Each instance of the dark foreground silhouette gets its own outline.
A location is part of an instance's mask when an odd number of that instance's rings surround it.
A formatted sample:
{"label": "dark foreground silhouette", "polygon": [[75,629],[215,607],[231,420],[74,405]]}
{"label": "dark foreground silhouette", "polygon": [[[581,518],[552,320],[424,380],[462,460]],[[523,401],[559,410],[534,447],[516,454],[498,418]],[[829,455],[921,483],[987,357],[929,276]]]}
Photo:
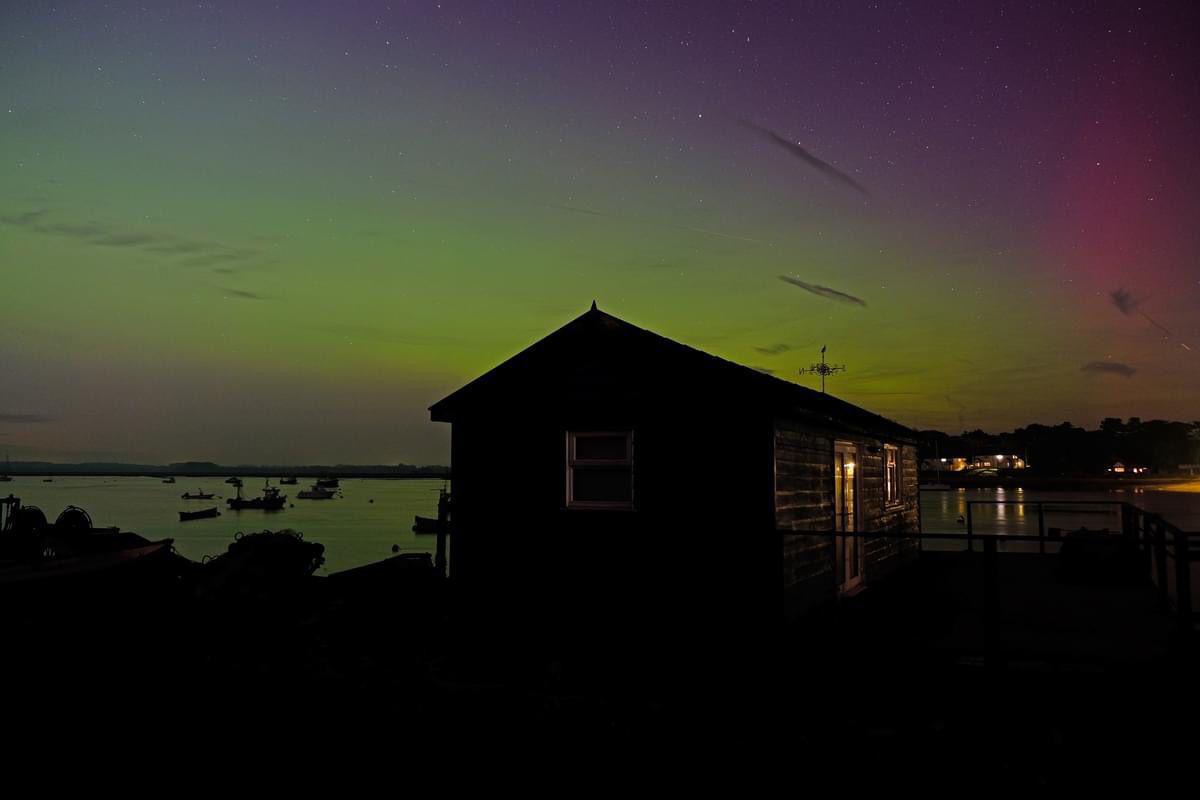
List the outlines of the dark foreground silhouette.
{"label": "dark foreground silhouette", "polygon": [[6,723],[11,730],[88,738],[117,726],[172,746],[244,742],[249,735],[264,748],[302,741],[310,748],[333,747],[361,738],[379,746],[440,743],[463,755],[473,748],[521,747],[527,756],[553,743],[593,757],[613,746],[722,754],[724,767],[745,763],[805,776],[806,785],[837,784],[838,770],[852,770],[855,785],[961,787],[965,781],[1006,786],[1097,786],[1125,778],[1144,788],[1171,774],[1175,757],[1194,751],[1196,710],[1194,642],[1155,611],[1150,589],[1120,573],[1081,574],[1073,562],[1043,557],[1005,561],[1000,574],[1001,618],[982,639],[977,554],[924,553],[916,563],[860,595],[819,609],[790,624],[666,615],[622,603],[619,587],[589,608],[513,592],[464,598],[426,557],[401,556],[327,577],[314,576],[323,548],[289,532],[242,536],[219,558],[202,565],[168,554],[87,580],[8,583],[0,596]]}

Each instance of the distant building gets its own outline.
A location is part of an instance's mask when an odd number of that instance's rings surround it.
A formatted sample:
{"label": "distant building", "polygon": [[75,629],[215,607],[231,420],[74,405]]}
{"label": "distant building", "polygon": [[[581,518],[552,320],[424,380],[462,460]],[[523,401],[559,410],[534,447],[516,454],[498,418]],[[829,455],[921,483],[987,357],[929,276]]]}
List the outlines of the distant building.
{"label": "distant building", "polygon": [[997,454],[967,457],[963,456],[957,456],[923,459],[921,463],[921,470],[930,472],[937,471],[959,472],[976,469],[1027,469],[1027,463],[1021,456],[1013,454]]}
{"label": "distant building", "polygon": [[976,456],[972,461],[971,468],[976,469],[982,469],[986,468],[997,469],[1026,469],[1026,462],[1020,456],[1013,454],[998,454],[990,455]]}
{"label": "distant building", "polygon": [[794,613],[878,579],[916,554],[918,540],[833,537],[832,531],[919,532],[916,432],[851,404],[685,346],[593,308],[432,406],[431,419],[452,424],[451,579],[465,591],[490,604],[526,603],[526,608],[601,619],[636,618],[646,625],[670,616],[672,628],[684,618],[698,625]]}

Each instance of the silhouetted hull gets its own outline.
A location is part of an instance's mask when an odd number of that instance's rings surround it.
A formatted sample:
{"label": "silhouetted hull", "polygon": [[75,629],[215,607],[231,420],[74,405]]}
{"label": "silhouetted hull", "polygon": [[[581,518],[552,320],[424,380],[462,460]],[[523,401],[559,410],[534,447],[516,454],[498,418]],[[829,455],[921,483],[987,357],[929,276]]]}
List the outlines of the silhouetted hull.
{"label": "silhouetted hull", "polygon": [[331,499],[335,496],[334,492],[317,488],[316,490],[305,490],[301,491],[296,495],[299,499],[322,500],[327,499]]}
{"label": "silhouetted hull", "polygon": [[215,494],[203,493],[193,494],[185,493],[180,498],[187,500],[204,500],[213,498]]}
{"label": "silhouetted hull", "polygon": [[138,546],[125,548],[109,552],[89,553],[71,557],[0,566],[0,589],[46,584],[79,579],[88,579],[127,568],[144,560],[169,554],[173,540],[167,539]]}
{"label": "silhouetted hull", "polygon": [[321,488],[339,488],[339,479],[335,478],[330,478],[328,479],[318,479],[315,485]]}
{"label": "silhouetted hull", "polygon": [[271,498],[230,498],[227,502],[229,506],[232,510],[280,510],[284,508],[286,503],[286,496]]}
{"label": "silhouetted hull", "polygon": [[220,516],[220,510],[216,507],[190,512],[179,512],[180,521],[187,521],[191,520],[216,517]]}

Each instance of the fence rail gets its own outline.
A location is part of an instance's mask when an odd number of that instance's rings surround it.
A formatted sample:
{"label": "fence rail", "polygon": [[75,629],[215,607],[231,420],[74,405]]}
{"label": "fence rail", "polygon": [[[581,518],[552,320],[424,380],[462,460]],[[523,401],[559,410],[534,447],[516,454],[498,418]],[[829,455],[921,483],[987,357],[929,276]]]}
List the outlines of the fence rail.
{"label": "fence rail", "polygon": [[[1193,600],[1192,566],[1200,563],[1200,532],[1183,531],[1157,514],[1122,500],[966,500],[965,533],[904,532],[888,531],[855,532],[825,531],[820,532],[780,531],[783,535],[821,535],[834,539],[852,537],[868,540],[904,538],[918,540],[922,547],[924,542],[962,542],[967,552],[974,552],[978,543],[983,552],[983,586],[985,597],[993,597],[997,579],[997,559],[1000,543],[1037,543],[1039,555],[1047,554],[1047,545],[1061,546],[1070,541],[1083,541],[1081,534],[1112,537],[1124,544],[1123,555],[1136,561],[1133,565],[1155,589],[1161,610],[1174,615],[1180,628],[1190,632],[1196,627],[1198,610]],[[1037,507],[1038,534],[981,533],[976,531],[975,506],[1010,506],[1015,505]],[[1080,507],[1101,506],[1120,516],[1120,530],[1084,530],[1068,531],[1046,527],[1046,513],[1067,509],[1076,513]]]}

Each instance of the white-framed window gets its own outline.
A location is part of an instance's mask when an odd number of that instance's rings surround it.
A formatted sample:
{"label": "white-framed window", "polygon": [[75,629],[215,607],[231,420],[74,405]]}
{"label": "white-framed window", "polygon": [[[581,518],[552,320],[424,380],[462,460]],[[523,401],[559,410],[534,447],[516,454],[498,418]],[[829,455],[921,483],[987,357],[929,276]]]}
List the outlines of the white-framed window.
{"label": "white-framed window", "polygon": [[567,454],[566,503],[567,508],[609,510],[633,510],[633,433],[627,431],[568,431],[566,439]]}
{"label": "white-framed window", "polygon": [[885,502],[886,506],[894,506],[899,505],[903,502],[901,480],[900,453],[899,448],[894,445],[884,445],[884,468]]}

